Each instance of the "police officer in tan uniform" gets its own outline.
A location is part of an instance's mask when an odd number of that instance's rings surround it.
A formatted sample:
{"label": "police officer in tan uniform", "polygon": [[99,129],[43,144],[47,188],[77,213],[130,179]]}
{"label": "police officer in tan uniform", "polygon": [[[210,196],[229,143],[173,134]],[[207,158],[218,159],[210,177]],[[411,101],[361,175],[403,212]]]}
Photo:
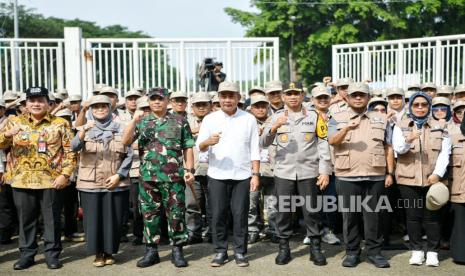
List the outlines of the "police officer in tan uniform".
{"label": "police officer in tan uniform", "polygon": [[361,248],[360,243],[362,239],[359,227],[359,221],[363,214],[364,230],[368,259],[372,263],[377,267],[384,268],[390,266],[388,261],[381,254],[381,250],[383,239],[379,225],[380,221],[380,213],[375,210],[381,195],[385,194],[385,187],[392,185],[393,177],[394,161],[392,149],[390,145],[390,129],[385,115],[378,112],[367,111],[367,106],[369,99],[369,87],[363,83],[351,83],[348,88],[348,102],[350,107],[345,111],[335,113],[329,123],[329,143],[333,148],[335,158],[334,163],[338,194],[342,196],[344,208],[349,208],[352,200],[356,200],[352,196],[358,196],[365,200],[369,197],[367,204],[371,210],[361,207],[361,212],[351,209],[343,211],[343,229],[347,255],[342,264],[345,267],[355,267],[360,261]]}
{"label": "police officer in tan uniform", "polygon": [[[261,137],[261,145],[266,146],[276,143],[276,161],[274,169],[276,195],[281,202],[280,196],[292,196],[297,194],[311,200],[310,204],[306,203],[302,210],[307,230],[311,240],[310,257],[314,264],[321,266],[327,264],[326,259],[321,250],[321,239],[319,226],[320,220],[318,212],[309,212],[308,206],[316,207],[316,200],[318,192],[325,189],[329,182],[329,176],[332,172],[329,146],[327,140],[317,136],[316,131],[318,116],[317,112],[313,110],[308,110],[302,106],[304,94],[301,84],[290,82],[285,89],[283,99],[285,103],[285,108],[275,113],[267,123]],[[279,243],[279,252],[275,260],[276,265],[286,265],[291,260],[289,245],[289,239],[292,235],[292,213],[287,210],[279,210],[284,207],[278,205],[278,212],[276,220]]]}

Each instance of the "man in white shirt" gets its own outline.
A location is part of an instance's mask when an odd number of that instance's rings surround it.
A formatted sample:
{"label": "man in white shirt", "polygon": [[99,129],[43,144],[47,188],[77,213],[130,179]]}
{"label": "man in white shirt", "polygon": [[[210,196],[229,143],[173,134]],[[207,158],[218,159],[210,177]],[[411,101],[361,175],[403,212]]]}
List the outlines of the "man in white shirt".
{"label": "man in white shirt", "polygon": [[258,127],[255,118],[250,114],[237,108],[240,97],[238,85],[231,82],[221,82],[218,92],[221,109],[206,116],[203,121],[199,132],[196,144],[200,151],[208,153],[208,170],[207,174],[209,178],[208,188],[210,196],[210,202],[212,213],[212,233],[213,243],[215,247],[216,255],[211,264],[212,267],[219,267],[228,261],[227,249],[228,245],[228,233],[227,224],[228,210],[230,206],[233,219],[233,232],[234,257],[237,265],[243,267],[248,265],[248,261],[245,255],[247,251],[247,223],[249,203],[249,192],[258,190],[259,178],[260,157]]}

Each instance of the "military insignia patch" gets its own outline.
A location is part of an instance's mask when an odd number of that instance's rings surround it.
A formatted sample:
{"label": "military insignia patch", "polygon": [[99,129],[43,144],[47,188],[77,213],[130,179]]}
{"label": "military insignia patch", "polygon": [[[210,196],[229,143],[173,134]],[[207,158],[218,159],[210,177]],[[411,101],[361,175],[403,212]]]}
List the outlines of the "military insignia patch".
{"label": "military insignia patch", "polygon": [[279,138],[281,142],[287,142],[288,140],[289,139],[287,134],[281,134]]}

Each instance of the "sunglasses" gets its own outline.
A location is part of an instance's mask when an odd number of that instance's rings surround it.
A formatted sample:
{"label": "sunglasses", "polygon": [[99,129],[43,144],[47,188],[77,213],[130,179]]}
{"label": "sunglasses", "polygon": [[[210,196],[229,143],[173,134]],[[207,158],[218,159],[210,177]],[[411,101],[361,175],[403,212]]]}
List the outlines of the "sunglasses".
{"label": "sunglasses", "polygon": [[429,103],[413,103],[412,106],[416,108],[427,108],[429,105]]}
{"label": "sunglasses", "polygon": [[434,111],[438,111],[447,112],[448,108],[446,107],[433,107],[432,110]]}

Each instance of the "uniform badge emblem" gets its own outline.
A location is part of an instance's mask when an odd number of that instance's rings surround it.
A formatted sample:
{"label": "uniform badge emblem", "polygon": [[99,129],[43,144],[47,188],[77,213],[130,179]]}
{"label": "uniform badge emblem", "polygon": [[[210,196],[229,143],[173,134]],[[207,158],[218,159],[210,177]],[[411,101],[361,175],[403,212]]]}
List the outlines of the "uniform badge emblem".
{"label": "uniform badge emblem", "polygon": [[288,140],[289,139],[287,134],[284,134],[280,135],[280,141],[283,142],[287,142]]}

